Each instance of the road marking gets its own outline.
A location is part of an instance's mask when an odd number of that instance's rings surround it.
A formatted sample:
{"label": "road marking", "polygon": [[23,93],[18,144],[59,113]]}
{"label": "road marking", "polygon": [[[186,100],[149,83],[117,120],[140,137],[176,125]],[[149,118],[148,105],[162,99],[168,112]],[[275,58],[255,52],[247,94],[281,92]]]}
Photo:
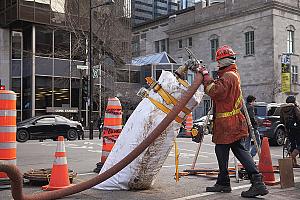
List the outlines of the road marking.
{"label": "road marking", "polygon": [[[216,192],[205,192],[203,193],[202,193],[194,195],[184,197],[173,199],[174,200],[184,200],[195,199],[200,197],[211,196],[209,195],[219,194]],[[246,188],[251,186],[251,184],[246,184],[248,185],[243,185],[235,187],[232,187],[232,190],[236,190]],[[223,193],[218,193],[221,194]]]}
{"label": "road marking", "polygon": [[[41,142],[37,141],[35,142],[31,142],[21,143],[17,143],[21,145],[21,144],[25,144],[23,145],[28,144],[44,144],[55,143],[56,145],[57,141],[52,141],[44,142],[46,141]],[[70,141],[65,140],[65,143],[79,143],[84,142],[82,140],[78,140]],[[87,141],[83,143],[89,143],[94,144],[96,143],[92,143]]]}
{"label": "road marking", "polygon": [[87,150],[90,152],[97,153],[101,153],[103,151],[99,150]]}
{"label": "road marking", "polygon": [[[180,152],[179,155],[179,157],[183,158],[190,157],[194,157],[195,155],[194,154],[184,153]],[[175,157],[175,153],[174,152],[170,152],[168,156],[171,157]],[[200,155],[197,157],[208,158],[208,156]]]}
{"label": "road marking", "polygon": [[98,173],[90,172],[89,173],[85,173],[77,174],[79,176],[94,175],[96,175]]}
{"label": "road marking", "polygon": [[[211,162],[207,163],[196,163],[197,166],[197,164],[202,165],[208,165],[217,164],[217,162]],[[165,165],[167,166],[162,166],[162,168],[175,168],[175,165]],[[181,167],[186,166],[190,166],[193,164],[181,164],[177,166]]]}

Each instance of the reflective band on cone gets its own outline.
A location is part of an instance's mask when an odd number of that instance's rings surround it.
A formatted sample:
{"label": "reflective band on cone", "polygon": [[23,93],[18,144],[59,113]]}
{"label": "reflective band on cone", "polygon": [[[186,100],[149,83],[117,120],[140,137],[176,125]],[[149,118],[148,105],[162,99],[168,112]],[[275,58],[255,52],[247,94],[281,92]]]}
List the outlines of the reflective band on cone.
{"label": "reflective band on cone", "polygon": [[[16,94],[12,91],[4,90],[0,90],[0,163],[17,165],[16,164],[16,146],[17,148],[16,139]],[[0,187],[1,189],[8,188],[10,187],[10,183],[9,179],[6,174],[7,173],[0,172]]]}
{"label": "reflective band on cone", "polygon": [[192,113],[191,113],[189,114],[188,114],[186,119],[185,128],[187,135],[190,136],[192,131],[193,123]]}
{"label": "reflective band on cone", "polygon": [[59,136],[56,150],[55,155],[55,159],[53,163],[49,185],[43,186],[42,189],[45,190],[55,190],[60,189],[71,186],[69,178],[68,168],[66,154],[65,149],[64,138],[63,136]]}
{"label": "reflective band on cone", "polygon": [[122,107],[120,102],[118,98],[114,97],[115,98],[109,98],[108,101],[104,118],[103,131],[103,142],[101,160],[98,164],[97,162],[97,167],[94,171],[94,172],[99,173],[100,170],[106,160],[122,130]]}

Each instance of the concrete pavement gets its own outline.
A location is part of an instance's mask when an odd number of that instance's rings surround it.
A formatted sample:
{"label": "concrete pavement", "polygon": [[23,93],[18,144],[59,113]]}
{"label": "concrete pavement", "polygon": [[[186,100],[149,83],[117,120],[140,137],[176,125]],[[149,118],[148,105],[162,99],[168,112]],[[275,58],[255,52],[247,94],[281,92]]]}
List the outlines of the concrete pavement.
{"label": "concrete pavement", "polygon": [[[242,199],[240,196],[241,191],[246,190],[250,187],[249,180],[244,180],[237,183],[233,177],[231,181],[233,192],[228,194],[209,193],[205,192],[205,187],[213,185],[216,179],[207,178],[196,176],[183,176],[177,184],[174,179],[175,166],[174,165],[174,150],[172,150],[159,173],[158,178],[151,189],[142,191],[103,191],[90,189],[62,199],[82,199],[93,200],[97,199],[110,200],[118,199],[131,200],[155,200],[159,199],[168,200],[207,199]],[[74,181],[76,184],[96,176],[92,171],[100,158],[101,152],[101,140],[97,139],[91,140],[87,139],[83,141],[66,141],[66,148],[69,168],[74,169],[78,174]],[[18,143],[18,166],[23,172],[32,169],[38,169],[52,166],[53,157],[56,147],[56,142],[49,140],[43,142],[31,141],[24,143]],[[272,186],[268,186],[270,194],[261,198],[275,200],[283,199],[287,200],[300,199],[300,169],[294,169],[296,187],[285,189],[280,189],[280,185]],[[188,138],[181,138],[177,140],[179,146],[180,156],[180,171],[190,168],[195,152],[197,146]],[[215,149],[210,137],[206,137],[200,153],[196,167],[216,168],[217,164],[213,149]],[[282,147],[271,147],[272,160],[274,165],[277,165],[277,159],[281,157]],[[39,186],[25,184],[24,192],[28,194],[33,193],[42,192]],[[0,200],[13,199],[9,190],[0,191]],[[277,180],[280,176],[276,174]],[[233,164],[231,159],[230,166]]]}

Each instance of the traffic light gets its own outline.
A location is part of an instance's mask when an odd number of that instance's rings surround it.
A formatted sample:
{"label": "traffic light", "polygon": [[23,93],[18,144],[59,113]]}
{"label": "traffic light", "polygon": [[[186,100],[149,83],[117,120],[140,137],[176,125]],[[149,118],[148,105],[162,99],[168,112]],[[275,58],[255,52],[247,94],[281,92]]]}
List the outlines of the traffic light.
{"label": "traffic light", "polygon": [[84,97],[88,97],[88,77],[86,76],[84,76],[82,80],[82,96]]}

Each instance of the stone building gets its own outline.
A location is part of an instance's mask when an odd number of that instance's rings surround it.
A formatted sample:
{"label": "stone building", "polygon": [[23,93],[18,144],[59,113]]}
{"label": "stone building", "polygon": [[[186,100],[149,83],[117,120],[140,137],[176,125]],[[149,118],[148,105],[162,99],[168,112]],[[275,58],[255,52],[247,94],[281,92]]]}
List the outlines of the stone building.
{"label": "stone building", "polygon": [[[242,89],[245,97],[250,94],[257,97],[257,101],[274,102],[284,102],[286,96],[291,94],[298,95],[299,88],[298,71],[300,63],[299,53],[300,51],[300,0],[225,0],[227,1],[207,6],[203,1],[192,7],[173,14],[134,28],[133,32],[135,39],[138,43],[134,44],[141,54],[149,54],[161,50],[155,46],[163,40],[168,41],[168,52],[177,62],[181,63],[186,60],[188,56],[183,47],[189,47],[204,63],[212,73],[216,70],[215,52],[218,47],[226,44],[231,46],[238,53],[237,58],[237,62],[241,76]],[[283,93],[281,87],[281,59],[284,54],[288,54],[291,58],[290,72],[291,76],[290,92]]]}

